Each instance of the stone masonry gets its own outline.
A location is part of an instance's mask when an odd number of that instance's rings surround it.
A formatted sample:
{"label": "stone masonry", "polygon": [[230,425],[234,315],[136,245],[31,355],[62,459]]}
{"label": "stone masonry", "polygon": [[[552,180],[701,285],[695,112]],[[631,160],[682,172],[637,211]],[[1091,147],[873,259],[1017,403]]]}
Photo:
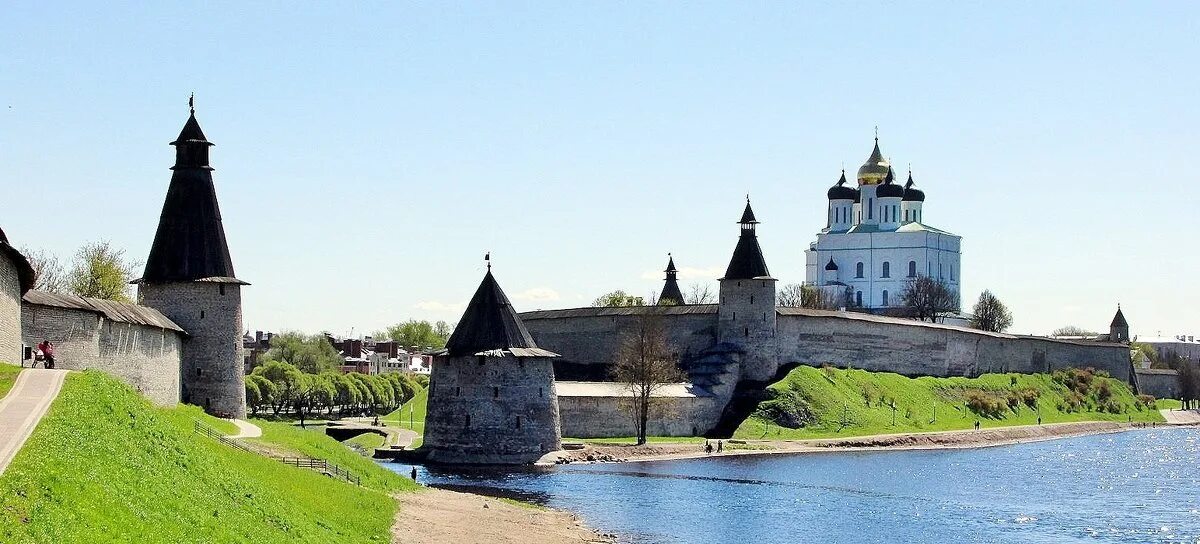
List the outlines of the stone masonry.
{"label": "stone masonry", "polygon": [[22,359],[21,324],[21,301],[22,292],[16,264],[0,253],[0,362],[18,364]]}

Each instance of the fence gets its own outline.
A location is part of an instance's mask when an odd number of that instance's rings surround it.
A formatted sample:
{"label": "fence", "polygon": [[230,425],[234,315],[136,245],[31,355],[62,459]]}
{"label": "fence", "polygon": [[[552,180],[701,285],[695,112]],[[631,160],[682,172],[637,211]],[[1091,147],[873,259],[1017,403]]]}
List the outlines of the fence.
{"label": "fence", "polygon": [[268,455],[251,448],[239,440],[229,438],[217,430],[196,420],[194,424],[195,432],[211,437],[222,443],[246,452],[264,456],[294,467],[315,470],[329,476],[339,478],[356,485],[361,486],[361,481],[360,477],[341,467],[324,459],[301,457],[292,457]]}

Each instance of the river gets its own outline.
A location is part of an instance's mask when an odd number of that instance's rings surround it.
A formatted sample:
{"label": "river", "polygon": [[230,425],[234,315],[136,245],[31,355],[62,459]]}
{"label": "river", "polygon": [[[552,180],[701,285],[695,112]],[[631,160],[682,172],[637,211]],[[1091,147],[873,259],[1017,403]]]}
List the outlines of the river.
{"label": "river", "polygon": [[[512,471],[422,471],[420,478],[426,483],[508,494],[579,514],[592,528],[617,534],[622,542],[691,544],[828,542],[1019,542],[1023,543],[1110,542],[1200,542],[1200,429],[1161,428],[977,449],[741,456],[658,462],[582,465]],[[407,465],[385,465],[406,473]]]}

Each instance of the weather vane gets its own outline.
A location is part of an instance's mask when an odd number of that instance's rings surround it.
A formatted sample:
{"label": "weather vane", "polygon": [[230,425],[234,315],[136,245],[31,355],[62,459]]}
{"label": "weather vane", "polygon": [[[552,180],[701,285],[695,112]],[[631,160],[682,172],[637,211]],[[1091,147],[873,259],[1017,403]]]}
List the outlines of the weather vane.
{"label": "weather vane", "polygon": [[194,93],[193,91],[189,97],[189,101],[188,102],[190,113],[194,114]]}
{"label": "weather vane", "polygon": [[492,270],[491,269],[490,255],[490,251],[489,251],[485,253],[485,261],[488,271]]}

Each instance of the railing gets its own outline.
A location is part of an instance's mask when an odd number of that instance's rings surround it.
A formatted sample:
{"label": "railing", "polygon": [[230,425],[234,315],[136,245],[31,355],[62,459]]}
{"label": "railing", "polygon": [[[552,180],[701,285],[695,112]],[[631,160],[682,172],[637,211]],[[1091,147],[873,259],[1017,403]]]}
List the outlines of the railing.
{"label": "railing", "polygon": [[222,443],[246,452],[264,456],[294,467],[314,470],[333,477],[339,478],[356,485],[361,486],[361,478],[347,470],[323,459],[303,457],[292,457],[268,455],[249,447],[241,441],[226,436],[219,431],[196,420],[193,427],[197,433],[205,435],[215,439]]}

